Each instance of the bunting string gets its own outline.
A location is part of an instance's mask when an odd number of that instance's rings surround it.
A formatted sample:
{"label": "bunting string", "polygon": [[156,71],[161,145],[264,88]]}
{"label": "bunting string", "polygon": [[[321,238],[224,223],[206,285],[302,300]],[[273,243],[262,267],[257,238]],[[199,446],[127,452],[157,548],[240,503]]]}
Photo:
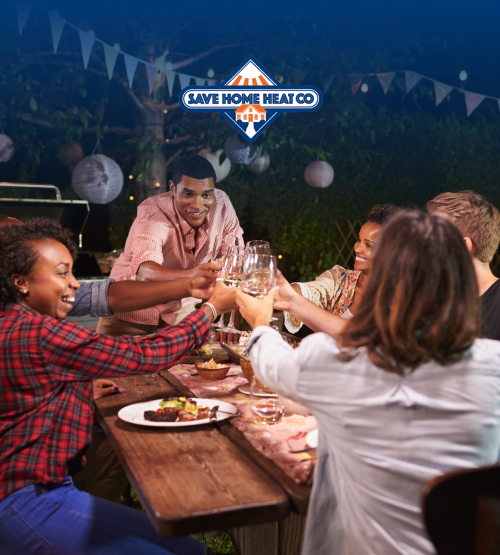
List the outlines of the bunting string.
{"label": "bunting string", "polygon": [[[464,94],[467,116],[469,117],[484,99],[496,100],[500,110],[500,98],[490,96],[464,90],[458,87],[446,84],[431,78],[409,70],[404,70],[398,73],[404,73],[405,77],[405,88],[407,94],[419,83],[424,79],[433,82],[434,89],[436,108],[454,89]],[[354,96],[360,87],[366,75],[376,76],[386,95],[392,82],[397,72],[382,72],[384,73],[356,74],[349,74],[349,80],[351,90]]]}
{"label": "bunting string", "polygon": [[[123,55],[129,85],[131,89],[139,63],[144,64],[147,76],[149,92],[150,95],[153,90],[156,74],[158,70],[157,66],[122,51],[118,44],[112,46],[97,38],[93,31],[83,31],[60,16],[59,12],[50,10],[41,5],[30,0],[16,0],[16,9],[18,21],[19,34],[21,35],[30,16],[34,5],[48,13],[53,42],[54,53],[57,53],[58,48],[65,26],[71,27],[77,31],[80,39],[84,68],[87,69],[91,53],[95,42],[101,43],[103,47],[106,66],[109,79],[112,79],[115,66],[119,55]],[[195,80],[196,85],[203,86],[207,83],[214,86],[218,81],[211,79],[207,79],[184,74],[167,69],[166,78],[169,94],[172,96],[176,74],[179,78],[181,89],[189,86],[191,79]]]}

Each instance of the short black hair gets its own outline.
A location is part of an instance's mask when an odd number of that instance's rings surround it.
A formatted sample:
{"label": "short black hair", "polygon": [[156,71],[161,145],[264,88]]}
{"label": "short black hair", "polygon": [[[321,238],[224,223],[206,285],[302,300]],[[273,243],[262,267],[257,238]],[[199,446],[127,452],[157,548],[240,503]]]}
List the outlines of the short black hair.
{"label": "short black hair", "polygon": [[399,208],[393,205],[389,204],[377,204],[368,212],[367,217],[367,222],[375,223],[381,226],[385,224],[390,217],[400,210]]}
{"label": "short black hair", "polygon": [[17,274],[29,276],[39,256],[35,247],[35,243],[46,239],[52,239],[58,241],[68,248],[74,261],[77,256],[77,249],[72,237],[70,230],[64,228],[56,222],[45,218],[35,218],[30,220],[23,226],[11,225],[0,228],[0,307],[4,307],[8,303],[16,303],[20,295],[12,280],[12,275]]}
{"label": "short black hair", "polygon": [[184,176],[199,180],[212,178],[215,187],[216,179],[216,173],[211,163],[202,156],[193,154],[186,157],[179,161],[173,171],[172,180],[176,188]]}

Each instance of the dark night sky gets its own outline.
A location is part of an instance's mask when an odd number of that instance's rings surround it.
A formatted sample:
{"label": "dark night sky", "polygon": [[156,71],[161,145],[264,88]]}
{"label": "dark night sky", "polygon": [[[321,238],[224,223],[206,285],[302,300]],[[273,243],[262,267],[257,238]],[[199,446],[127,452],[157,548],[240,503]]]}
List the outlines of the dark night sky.
{"label": "dark night sky", "polygon": [[[170,2],[155,0],[89,0],[85,2],[69,2],[65,0],[41,0],[49,8],[58,9],[63,17],[77,25],[87,24],[95,29],[99,37],[112,43],[116,40],[107,24],[113,21],[126,25],[130,21],[142,21],[144,28],[168,35],[175,23],[186,21],[194,17],[198,18],[182,36],[182,44],[186,52],[198,52],[213,40],[221,41],[225,22],[229,26],[238,24],[243,35],[265,47],[273,44],[269,37],[276,26],[286,32],[294,28],[305,33],[313,44],[317,35],[306,22],[319,25],[317,32],[321,32],[321,21],[329,21],[329,32],[333,32],[337,45],[364,45],[365,58],[370,56],[370,43],[375,42],[391,49],[398,49],[406,37],[410,45],[412,37],[418,37],[426,45],[438,38],[448,41],[448,48],[438,50],[424,46],[423,52],[412,52],[416,60],[414,70],[453,84],[459,84],[456,75],[462,68],[470,72],[469,89],[499,97],[500,51],[498,47],[498,23],[500,19],[500,2],[493,0],[474,2],[444,0],[406,1],[383,1],[363,0],[344,2],[323,0],[309,3],[301,1],[270,3],[266,2],[226,2],[212,1]],[[9,2],[12,7],[1,25],[15,24],[13,2]],[[231,64],[231,57],[226,53],[222,59]],[[133,50],[134,37],[130,37],[128,47]],[[351,71],[365,72],[367,68],[359,67]],[[407,67],[379,68],[390,71]],[[255,20],[264,17],[266,22],[262,24]],[[249,45],[246,55],[253,54]],[[248,9],[255,15],[250,18]]]}

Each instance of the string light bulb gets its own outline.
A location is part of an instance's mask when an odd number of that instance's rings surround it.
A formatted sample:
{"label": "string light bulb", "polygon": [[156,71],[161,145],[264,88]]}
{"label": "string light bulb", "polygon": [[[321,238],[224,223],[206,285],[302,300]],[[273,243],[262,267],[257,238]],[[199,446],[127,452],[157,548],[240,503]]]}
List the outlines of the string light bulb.
{"label": "string light bulb", "polygon": [[132,180],[134,176],[133,175],[129,175],[129,179],[131,179]]}
{"label": "string light bulb", "polygon": [[207,73],[207,75],[209,78],[213,78],[215,74],[215,73],[213,69],[209,69]]}
{"label": "string light bulb", "polygon": [[459,73],[459,78],[461,81],[465,81],[468,77],[467,71],[463,70]]}
{"label": "string light bulb", "polygon": [[166,67],[167,70],[172,70],[173,66],[171,62],[167,62],[165,67]]}
{"label": "string light bulb", "polygon": [[129,198],[132,202],[134,200],[134,196],[130,196]]}
{"label": "string light bulb", "polygon": [[162,185],[158,182],[156,182],[155,185],[156,188],[158,188]]}
{"label": "string light bulb", "polygon": [[369,88],[367,84],[365,83],[364,82],[361,86],[361,91],[364,93],[368,92]]}
{"label": "string light bulb", "polygon": [[163,111],[164,114],[167,114],[168,112],[167,108],[166,110],[165,108]]}
{"label": "string light bulb", "polygon": [[169,139],[166,139],[167,144],[169,141]]}
{"label": "string light bulb", "polygon": [[282,254],[278,255],[278,259],[282,259],[284,257],[281,255]]}

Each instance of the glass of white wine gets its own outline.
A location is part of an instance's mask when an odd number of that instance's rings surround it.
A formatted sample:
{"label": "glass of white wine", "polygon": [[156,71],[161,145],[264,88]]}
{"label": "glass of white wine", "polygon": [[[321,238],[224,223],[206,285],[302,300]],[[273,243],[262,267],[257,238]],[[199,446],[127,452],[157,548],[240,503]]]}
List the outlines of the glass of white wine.
{"label": "glass of white wine", "polygon": [[[220,274],[217,280],[223,282],[226,286],[233,287],[240,287],[243,274],[243,266],[245,258],[245,252],[243,248],[237,247],[230,247],[226,254]],[[240,333],[240,331],[235,328],[235,311],[233,310],[227,327],[220,327],[219,330],[228,333]]]}
{"label": "glass of white wine", "polygon": [[277,260],[275,256],[264,254],[255,254],[249,253],[246,258],[241,283],[242,291],[250,295],[260,299],[265,298],[271,289],[277,285]]}
{"label": "glass of white wine", "polygon": [[[236,236],[220,234],[216,236],[212,249],[209,262],[218,262],[223,263],[223,259],[226,253],[230,248],[235,246],[236,240]],[[224,314],[221,314],[219,320],[212,323],[212,327],[217,329],[218,328],[224,327]]]}
{"label": "glass of white wine", "polygon": [[267,425],[274,425],[280,421],[285,412],[285,406],[279,396],[254,377],[251,384],[249,405],[256,423]]}

